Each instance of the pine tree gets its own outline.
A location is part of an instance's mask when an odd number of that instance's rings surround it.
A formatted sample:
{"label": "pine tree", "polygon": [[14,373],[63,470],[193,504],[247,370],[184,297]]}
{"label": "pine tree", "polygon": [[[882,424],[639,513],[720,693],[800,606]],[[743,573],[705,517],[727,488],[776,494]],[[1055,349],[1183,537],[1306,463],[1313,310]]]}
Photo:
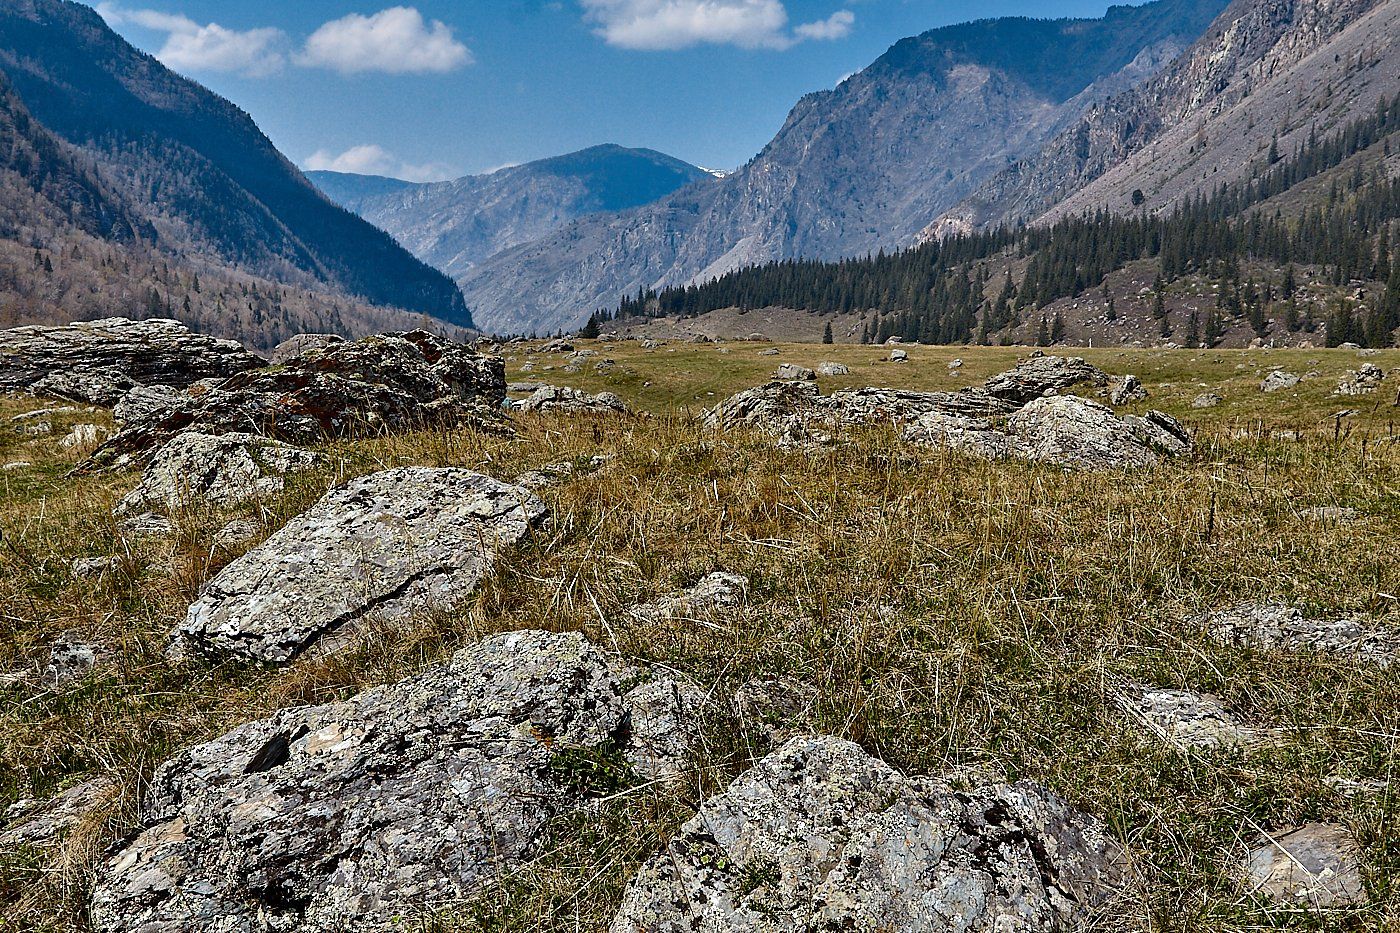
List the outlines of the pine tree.
{"label": "pine tree", "polygon": [[1200,342],[1200,331],[1199,312],[1193,308],[1188,318],[1185,340],[1185,346],[1189,348],[1194,348],[1198,346]]}
{"label": "pine tree", "polygon": [[1065,331],[1065,326],[1063,320],[1059,311],[1057,311],[1052,324],[1050,334],[1050,344],[1058,344],[1064,339]]}
{"label": "pine tree", "polygon": [[828,321],[825,326],[822,338],[822,344],[834,344],[834,337],[831,323]]}
{"label": "pine tree", "polygon": [[1046,317],[1042,314],[1040,320],[1036,338],[1036,346],[1043,347],[1050,346],[1051,340]]}

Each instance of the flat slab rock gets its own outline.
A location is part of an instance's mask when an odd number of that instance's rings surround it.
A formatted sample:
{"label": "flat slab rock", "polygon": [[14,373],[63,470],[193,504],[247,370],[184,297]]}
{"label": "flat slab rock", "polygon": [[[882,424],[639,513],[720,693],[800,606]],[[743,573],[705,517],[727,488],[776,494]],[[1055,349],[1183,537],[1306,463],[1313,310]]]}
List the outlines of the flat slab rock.
{"label": "flat slab rock", "polygon": [[53,327],[26,326],[0,332],[0,391],[29,391],[34,394],[108,406],[115,404],[127,391],[139,385],[189,386],[205,378],[222,378],[267,364],[235,342],[196,334],[178,321],[161,319],[135,321],[120,317]]}
{"label": "flat slab rock", "polygon": [[22,800],[6,810],[4,816],[4,828],[0,830],[0,851],[17,849],[21,847],[46,847],[56,845],[78,828],[97,810],[118,793],[118,783],[109,777],[99,777],[67,789],[45,801]]}
{"label": "flat slab rock", "polygon": [[[179,754],[156,769],[136,832],[99,872],[91,901],[92,926],[100,933],[334,933],[418,928],[411,920],[452,904],[547,849],[549,821],[585,803],[569,757],[585,749],[620,755],[645,779],[658,758],[671,763],[659,739],[674,737],[676,713],[666,703],[676,692],[654,680],[627,692],[637,673],[576,635],[523,631],[489,638],[408,679],[329,705],[285,710]],[[643,735],[647,722],[664,725],[667,736]]]}
{"label": "flat slab rock", "polygon": [[1089,918],[1112,901],[1123,882],[1121,854],[1100,823],[1032,783],[990,785],[962,794],[935,779],[907,777],[850,743],[831,737],[792,739],[733,782],[725,792],[702,802],[698,815],[682,826],[663,852],[646,864],[630,884],[610,931],[617,933],[777,933],[843,930],[894,933],[952,930],[1002,932],[1061,929]]}
{"label": "flat slab rock", "polygon": [[1135,690],[1121,698],[1126,710],[1145,726],[1150,737],[1182,749],[1210,750],[1248,747],[1262,738],[1259,731],[1243,724],[1214,696],[1187,690],[1159,688],[1145,688]]}
{"label": "flat slab rock", "polygon": [[183,507],[204,504],[227,507],[282,492],[287,474],[312,468],[323,459],[318,454],[270,439],[248,434],[209,435],[197,432],[188,432],[174,437],[156,452],[139,485],[117,505],[117,514],[135,514],[155,509],[175,511]]}
{"label": "flat slab rock", "polygon": [[468,424],[501,430],[499,408],[505,396],[504,361],[421,330],[368,337],[358,341],[330,343],[296,357],[279,366],[244,372],[218,382],[193,386],[174,407],[153,409],[147,418],[129,422],[122,431],[102,445],[85,464],[90,469],[121,465],[146,458],[175,435],[191,431],[214,435],[234,433],[255,434],[305,446],[324,440]]}
{"label": "flat slab rock", "polygon": [[1224,644],[1270,650],[1299,651],[1315,651],[1347,657],[1383,668],[1388,667],[1400,657],[1400,628],[1349,618],[1307,618],[1299,608],[1280,603],[1264,602],[1247,602],[1196,619],[1216,640]]}
{"label": "flat slab rock", "polygon": [[683,619],[697,619],[713,615],[719,611],[741,607],[747,600],[749,582],[747,578],[740,575],[725,572],[715,572],[708,575],[691,588],[665,596],[655,601],[638,605],[630,608],[627,613],[639,621],[653,622]]}
{"label": "flat slab rock", "polygon": [[621,398],[613,393],[605,392],[594,395],[569,387],[545,385],[534,390],[530,396],[514,404],[517,410],[527,412],[552,412],[576,414],[595,414],[627,413],[628,408]]}
{"label": "flat slab rock", "polygon": [[1074,396],[1048,396],[1035,399],[1008,416],[992,419],[961,417],[934,411],[915,420],[902,434],[907,442],[967,451],[989,459],[1013,458],[1048,463],[1072,469],[1089,470],[1149,467],[1164,459],[1189,453],[1192,445],[1188,429],[1169,416],[1155,410],[1142,417],[1116,415],[1110,407]]}
{"label": "flat slab rock", "polygon": [[357,478],[327,493],[317,504],[225,568],[207,587],[175,634],[173,652],[284,663],[318,642],[320,650],[331,650],[369,619],[393,622],[434,609],[448,608],[465,598],[491,569],[499,549],[516,544],[547,514],[544,504],[526,490],[462,469],[401,468]]}
{"label": "flat slab rock", "polygon": [[1366,891],[1360,868],[1360,851],[1355,839],[1346,828],[1335,824],[1313,823],[1265,839],[1250,852],[1247,867],[1248,881],[1252,893],[1261,894],[1280,904],[1326,908],[1355,906],[1366,902]]}

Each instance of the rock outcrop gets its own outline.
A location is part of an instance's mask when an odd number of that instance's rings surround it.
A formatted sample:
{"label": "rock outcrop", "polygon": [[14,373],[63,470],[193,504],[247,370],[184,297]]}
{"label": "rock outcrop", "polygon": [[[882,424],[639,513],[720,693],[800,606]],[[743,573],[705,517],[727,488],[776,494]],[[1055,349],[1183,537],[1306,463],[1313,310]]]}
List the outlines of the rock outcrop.
{"label": "rock outcrop", "polygon": [[405,468],[379,472],[347,482],[226,568],[210,582],[175,635],[176,654],[190,652],[211,657],[234,657],[284,663],[315,644],[324,652],[340,645],[366,620],[394,622],[435,609],[449,608],[467,596],[493,567],[499,549],[518,543],[546,515],[545,505],[526,490],[462,469]]}
{"label": "rock outcrop", "polygon": [[1383,383],[1386,377],[1385,371],[1380,367],[1372,363],[1364,363],[1358,370],[1350,372],[1341,380],[1335,394],[1345,396],[1354,396],[1375,392]]}
{"label": "rock outcrop", "polygon": [[723,610],[742,607],[747,599],[749,582],[747,578],[740,575],[725,572],[715,572],[708,575],[691,588],[664,597],[652,602],[635,606],[628,610],[628,614],[639,621],[652,622],[680,619],[696,619],[712,615]]}
{"label": "rock outcrop", "polygon": [[1341,656],[1381,667],[1387,667],[1400,658],[1400,628],[1345,617],[1306,618],[1299,608],[1279,603],[1248,601],[1199,618],[1196,622],[1220,643],[1266,650],[1313,651]]}
{"label": "rock outcrop", "polygon": [[271,362],[275,365],[283,365],[307,353],[329,347],[344,342],[344,337],[334,334],[317,334],[305,333],[292,336],[275,347],[271,355]]}
{"label": "rock outcrop", "polygon": [[17,391],[111,407],[136,385],[188,386],[205,378],[221,378],[267,365],[265,361],[252,354],[237,343],[196,334],[177,321],[160,319],[133,321],[119,317],[55,327],[26,326],[0,332],[0,392]]}
{"label": "rock outcrop", "polygon": [[1345,827],[1333,824],[1313,823],[1288,831],[1266,837],[1248,854],[1247,877],[1250,891],[1287,906],[1317,908],[1351,907],[1366,902],[1365,883],[1360,870],[1360,851],[1355,839]]}
{"label": "rock outcrop", "polygon": [[151,419],[132,423],[95,452],[88,466],[113,465],[144,457],[177,434],[192,430],[211,435],[246,432],[301,445],[339,438],[466,423],[488,426],[505,397],[504,362],[498,357],[482,355],[471,348],[422,331],[372,336],[356,342],[335,343],[303,354],[280,367],[244,372],[212,385],[198,385],[182,397],[177,407],[155,413]]}
{"label": "rock outcrop", "polygon": [[622,414],[628,412],[628,408],[621,398],[609,391],[592,395],[576,388],[546,385],[534,390],[530,396],[514,405],[515,409],[524,412],[548,412],[572,414]]}
{"label": "rock outcrop", "polygon": [[44,801],[22,800],[6,810],[3,830],[0,830],[0,851],[13,850],[23,847],[47,847],[59,844],[89,818],[91,814],[118,793],[116,782],[106,777],[98,777],[84,783],[73,786]]}
{"label": "rock outcrop", "polygon": [[[590,786],[591,764],[601,762],[625,776],[636,722],[666,689],[664,682],[647,681],[648,698],[624,690],[638,675],[576,635],[525,631],[495,636],[396,684],[368,690],[340,703],[285,710],[180,753],[157,769],[141,810],[139,831],[122,844],[99,874],[91,902],[92,924],[99,933],[207,933],[387,931],[449,905],[546,849],[550,821],[610,789]],[[659,754],[653,744],[642,755]]]}
{"label": "rock outcrop", "polygon": [[156,452],[139,485],[117,505],[117,514],[132,514],[155,509],[173,512],[181,508],[201,504],[229,507],[257,498],[274,495],[283,491],[286,474],[312,468],[322,459],[320,455],[272,439],[246,434],[207,435],[196,431],[176,435]]}
{"label": "rock outcrop", "polygon": [[850,743],[834,738],[793,739],[734,781],[724,793],[706,800],[660,854],[645,865],[628,888],[611,933],[791,933],[849,929],[910,933],[935,930],[998,931],[1063,929],[1090,919],[1113,899],[1123,881],[1120,853],[1101,824],[1033,783],[991,785],[961,793],[934,779],[907,777]]}

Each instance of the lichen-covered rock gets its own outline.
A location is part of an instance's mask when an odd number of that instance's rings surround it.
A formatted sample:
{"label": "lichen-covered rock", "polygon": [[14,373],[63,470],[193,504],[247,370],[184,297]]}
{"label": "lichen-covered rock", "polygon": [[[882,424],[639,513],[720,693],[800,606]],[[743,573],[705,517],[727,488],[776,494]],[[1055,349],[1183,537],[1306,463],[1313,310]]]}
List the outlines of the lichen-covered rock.
{"label": "lichen-covered rock", "polygon": [[1160,412],[1149,412],[1145,417],[1119,417],[1108,407],[1074,396],[1048,396],[1035,399],[1011,415],[998,419],[977,419],[931,412],[915,420],[902,434],[906,442],[964,450],[991,459],[1011,457],[1085,470],[1144,467],[1157,464],[1163,456],[1179,456],[1191,450],[1190,435],[1179,422]]}
{"label": "lichen-covered rock", "polygon": [[1380,667],[1387,667],[1400,658],[1400,628],[1351,618],[1306,618],[1299,608],[1284,604],[1264,601],[1242,603],[1207,615],[1195,621],[1221,643],[1269,650],[1314,651],[1342,656]]}
{"label": "lichen-covered rock", "polygon": [[534,390],[530,396],[514,405],[518,410],[528,412],[553,412],[575,414],[609,414],[624,413],[628,411],[626,404],[617,395],[607,392],[591,395],[576,388],[546,385]]}
{"label": "lichen-covered rock", "polygon": [[463,469],[403,468],[363,476],[327,493],[317,504],[220,572],[193,605],[175,635],[176,654],[188,651],[211,657],[229,656],[284,663],[319,641],[322,651],[340,646],[368,618],[389,622],[460,603],[493,568],[498,550],[518,543],[546,514],[545,505],[526,490]]}
{"label": "lichen-covered rock", "polygon": [[833,377],[849,375],[850,371],[849,367],[844,364],[829,361],[820,363],[817,369],[817,374],[821,376]]}
{"label": "lichen-covered rock", "polygon": [[1148,728],[1153,737],[1182,749],[1210,749],[1243,747],[1251,745],[1260,739],[1259,731],[1242,724],[1213,696],[1186,690],[1149,688],[1136,691],[1121,698],[1126,709]]}
{"label": "lichen-covered rock", "polygon": [[1108,375],[1081,358],[1066,358],[1045,355],[1038,352],[1009,371],[992,377],[985,382],[986,391],[996,398],[1020,405],[1054,392],[1085,382],[1102,387],[1108,383]]}
{"label": "lichen-covered rock", "polygon": [[1118,383],[1111,387],[1108,397],[1111,405],[1117,407],[1148,399],[1148,392],[1135,375],[1128,374],[1124,376]]}
{"label": "lichen-covered rock", "polygon": [[928,933],[945,930],[994,933],[1064,929],[1093,916],[1113,900],[1123,882],[1121,854],[1098,822],[1032,783],[992,785],[961,793],[934,779],[907,777],[848,742],[827,737],[792,740],[733,782],[725,792],[703,802],[699,814],[683,826],[661,854],[647,863],[629,886],[611,933],[809,933],[836,930],[894,933]]}
{"label": "lichen-covered rock", "polygon": [[1365,887],[1360,868],[1360,851],[1355,839],[1345,827],[1335,824],[1311,823],[1293,830],[1265,837],[1249,854],[1247,873],[1250,892],[1263,895],[1280,904],[1316,908],[1350,907],[1364,903],[1366,899]]}
{"label": "lichen-covered rock", "polygon": [[625,700],[629,713],[626,759],[635,773],[646,780],[671,780],[680,776],[701,748],[701,725],[713,704],[703,690],[693,684],[659,676],[649,680],[627,693]]}
{"label": "lichen-covered rock", "polygon": [[116,404],[113,410],[113,417],[118,423],[125,424],[136,423],[154,419],[176,408],[181,404],[183,393],[168,386],[136,386],[126,393]]}
{"label": "lichen-covered rock", "polygon": [[1273,370],[1261,381],[1261,390],[1266,393],[1271,393],[1295,387],[1302,380],[1299,375],[1280,370]]}
{"label": "lichen-covered rock", "polygon": [[283,365],[307,353],[345,342],[341,335],[306,333],[292,336],[275,347],[271,355],[271,360],[274,365]]}
{"label": "lichen-covered rock", "polygon": [[1345,396],[1353,396],[1371,393],[1377,390],[1383,383],[1386,377],[1385,370],[1372,363],[1365,363],[1357,370],[1346,374],[1342,379],[1335,394]]}
{"label": "lichen-covered rock", "polygon": [[54,327],[27,326],[0,332],[0,392],[25,390],[37,394],[110,407],[136,385],[188,386],[204,378],[227,376],[267,364],[235,342],[195,334],[178,321],[161,319],[134,321],[119,317]]}
{"label": "lichen-covered rock", "polygon": [[708,575],[692,587],[684,591],[666,596],[656,601],[632,607],[628,613],[638,620],[652,622],[668,620],[701,618],[712,615],[722,610],[741,607],[747,599],[749,581],[741,575],[723,572],[715,572]]}
{"label": "lichen-covered rock", "polygon": [[227,507],[282,492],[287,474],[314,467],[322,458],[317,454],[267,438],[245,434],[209,435],[197,432],[188,432],[176,436],[156,452],[139,485],[117,505],[117,515],[154,510],[172,511],[199,504]]}
{"label": "lichen-covered rock", "polygon": [[176,408],[155,413],[151,419],[132,423],[95,452],[88,467],[114,466],[146,457],[176,434],[193,431],[209,434],[252,433],[300,445],[310,445],[323,440],[467,424],[487,428],[500,424],[498,409],[505,396],[504,362],[498,357],[485,356],[470,348],[420,330],[333,344],[300,355],[283,366],[244,372],[211,385],[200,385],[185,394]]}
{"label": "lichen-covered rock", "polygon": [[779,380],[798,380],[809,381],[816,378],[816,374],[812,369],[791,363],[782,363],[776,371],[775,378]]}
{"label": "lichen-covered rock", "polygon": [[179,754],[158,768],[141,810],[139,831],[120,846],[98,875],[90,908],[98,933],[335,933],[392,930],[452,904],[545,850],[549,822],[587,801],[582,763],[601,758],[623,773],[632,711],[622,685],[635,674],[576,635],[525,631],[495,636],[396,684],[370,689],[340,703],[285,710]]}
{"label": "lichen-covered rock", "polygon": [[1223,398],[1219,395],[1214,393],[1207,393],[1196,396],[1193,400],[1192,407],[1198,409],[1204,409],[1217,407],[1223,402]]}
{"label": "lichen-covered rock", "polygon": [[817,690],[810,684],[791,676],[753,678],[740,685],[734,696],[735,711],[741,726],[762,735],[775,747],[796,735],[811,732],[818,699]]}
{"label": "lichen-covered rock", "polygon": [[59,844],[95,812],[116,795],[118,784],[105,775],[71,787],[45,801],[21,800],[6,810],[0,835],[0,852],[26,847],[46,847]]}
{"label": "lichen-covered rock", "polygon": [[73,426],[69,433],[59,440],[59,446],[64,449],[78,449],[94,447],[104,439],[109,433],[106,429],[96,424],[84,423]]}

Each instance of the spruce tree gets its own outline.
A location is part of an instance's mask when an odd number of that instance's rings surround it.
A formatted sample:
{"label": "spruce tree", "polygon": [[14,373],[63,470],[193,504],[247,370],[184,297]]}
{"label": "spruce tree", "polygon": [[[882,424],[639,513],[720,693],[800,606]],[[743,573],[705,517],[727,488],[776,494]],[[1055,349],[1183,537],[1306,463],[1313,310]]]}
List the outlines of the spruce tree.
{"label": "spruce tree", "polygon": [[828,321],[825,326],[823,333],[822,340],[823,344],[834,344],[834,337],[831,323]]}

